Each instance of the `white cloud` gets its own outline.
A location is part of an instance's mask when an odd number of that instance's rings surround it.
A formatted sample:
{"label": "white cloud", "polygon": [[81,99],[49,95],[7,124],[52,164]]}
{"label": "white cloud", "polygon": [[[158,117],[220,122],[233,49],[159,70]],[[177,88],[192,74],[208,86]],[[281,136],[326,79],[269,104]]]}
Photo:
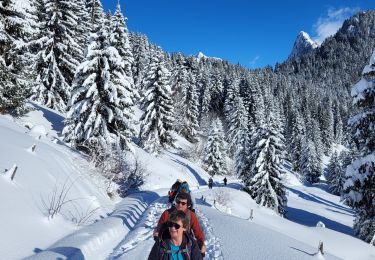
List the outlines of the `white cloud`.
{"label": "white cloud", "polygon": [[337,9],[332,8],[328,9],[326,16],[322,17],[320,17],[314,25],[315,35],[314,40],[320,44],[328,37],[336,33],[340,27],[341,27],[345,19],[346,19],[355,13],[355,12],[359,11],[359,8],[352,8],[347,7],[343,8]]}
{"label": "white cloud", "polygon": [[255,67],[256,64],[260,57],[258,54],[257,56],[256,56],[250,61],[249,62],[249,63],[251,67]]}

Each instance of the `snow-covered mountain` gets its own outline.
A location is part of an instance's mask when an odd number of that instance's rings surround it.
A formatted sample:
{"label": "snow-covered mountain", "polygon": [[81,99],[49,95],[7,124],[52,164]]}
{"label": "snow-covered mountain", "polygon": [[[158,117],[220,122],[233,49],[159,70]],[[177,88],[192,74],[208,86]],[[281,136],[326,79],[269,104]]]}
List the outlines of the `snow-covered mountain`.
{"label": "snow-covered mountain", "polygon": [[309,34],[303,31],[301,31],[298,35],[294,43],[293,49],[292,50],[288,58],[288,59],[299,58],[308,53],[319,46],[318,43],[317,43],[310,38]]}
{"label": "snow-covered mountain", "polygon": [[[259,206],[249,195],[241,190],[242,186],[239,180],[230,175],[227,187],[222,184],[222,176],[215,176],[213,190],[207,187],[208,174],[197,164],[179,156],[176,150],[163,152],[156,157],[139,148],[134,150],[141,161],[147,162],[146,166],[149,173],[141,191],[130,195],[122,200],[109,200],[103,188],[104,180],[90,167],[84,156],[66,146],[59,138],[63,117],[51,110],[35,105],[36,110],[17,120],[9,116],[0,115],[1,170],[0,181],[0,259],[18,259],[26,257],[30,259],[146,259],[153,244],[152,232],[160,215],[167,206],[166,194],[171,184],[178,178],[188,180],[196,201],[195,208],[206,237],[207,251],[206,259],[355,259],[363,260],[374,259],[375,249],[371,246],[352,235],[353,211],[340,202],[340,198],[329,193],[324,185],[306,186],[289,170],[290,166],[286,165],[284,180],[288,194],[287,218],[282,218],[270,209]],[[53,196],[55,187],[60,191],[66,181],[69,186],[69,191],[62,211],[53,218],[47,218],[43,201],[48,203]],[[176,135],[179,147],[188,148],[190,143]],[[324,244],[324,257],[318,253],[318,245],[321,240]],[[14,179],[9,179],[15,165],[19,166]],[[86,220],[80,225],[74,224],[80,219]],[[37,147],[32,150],[33,143]],[[252,210],[253,218],[249,217]]]}
{"label": "snow-covered mountain", "polygon": [[220,58],[214,57],[210,57],[206,56],[203,52],[199,52],[196,56],[197,60],[200,61],[202,59],[208,59],[219,60],[223,60]]}

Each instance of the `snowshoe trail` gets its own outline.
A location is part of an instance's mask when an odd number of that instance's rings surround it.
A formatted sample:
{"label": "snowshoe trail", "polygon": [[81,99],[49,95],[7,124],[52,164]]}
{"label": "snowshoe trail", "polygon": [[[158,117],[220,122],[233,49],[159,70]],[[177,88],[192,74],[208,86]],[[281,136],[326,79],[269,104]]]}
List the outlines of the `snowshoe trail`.
{"label": "snowshoe trail", "polygon": [[223,254],[220,248],[222,247],[221,243],[219,238],[215,236],[213,232],[213,228],[210,223],[211,223],[207,217],[201,212],[197,209],[196,208],[196,212],[201,226],[204,232],[205,236],[207,249],[206,251],[206,255],[204,259],[209,259],[220,260],[224,259]]}
{"label": "snowshoe trail", "polygon": [[[124,254],[130,251],[136,247],[144,241],[149,240],[153,240],[153,232],[161,215],[163,211],[167,209],[167,204],[162,202],[161,200],[157,200],[157,201],[151,204],[145,215],[138,225],[134,229],[133,231],[129,233],[119,245],[115,248],[113,252],[107,259],[115,259],[122,258]],[[163,200],[167,200],[164,197]]]}

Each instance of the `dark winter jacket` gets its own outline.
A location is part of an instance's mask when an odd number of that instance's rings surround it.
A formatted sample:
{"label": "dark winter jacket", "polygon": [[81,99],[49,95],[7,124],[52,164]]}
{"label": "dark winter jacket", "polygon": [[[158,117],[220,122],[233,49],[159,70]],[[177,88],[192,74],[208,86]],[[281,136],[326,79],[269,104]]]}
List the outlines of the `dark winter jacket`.
{"label": "dark winter jacket", "polygon": [[[148,260],[171,260],[170,245],[171,241],[170,236],[169,229],[165,228],[161,235],[156,241],[149,255]],[[187,233],[184,233],[183,240],[181,245],[180,250],[183,256],[184,260],[201,260],[203,259],[197,243],[195,239],[191,238]]]}

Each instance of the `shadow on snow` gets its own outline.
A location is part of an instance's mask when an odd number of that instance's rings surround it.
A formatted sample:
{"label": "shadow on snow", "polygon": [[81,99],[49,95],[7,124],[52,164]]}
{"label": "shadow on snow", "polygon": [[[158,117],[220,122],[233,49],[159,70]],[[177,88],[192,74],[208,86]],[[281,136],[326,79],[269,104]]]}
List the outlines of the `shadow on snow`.
{"label": "shadow on snow", "polygon": [[52,129],[60,134],[61,134],[62,131],[64,127],[64,121],[63,123],[64,117],[61,116],[54,112],[42,107],[39,105],[35,103],[31,103],[35,108],[42,112],[44,116],[52,125]]}

